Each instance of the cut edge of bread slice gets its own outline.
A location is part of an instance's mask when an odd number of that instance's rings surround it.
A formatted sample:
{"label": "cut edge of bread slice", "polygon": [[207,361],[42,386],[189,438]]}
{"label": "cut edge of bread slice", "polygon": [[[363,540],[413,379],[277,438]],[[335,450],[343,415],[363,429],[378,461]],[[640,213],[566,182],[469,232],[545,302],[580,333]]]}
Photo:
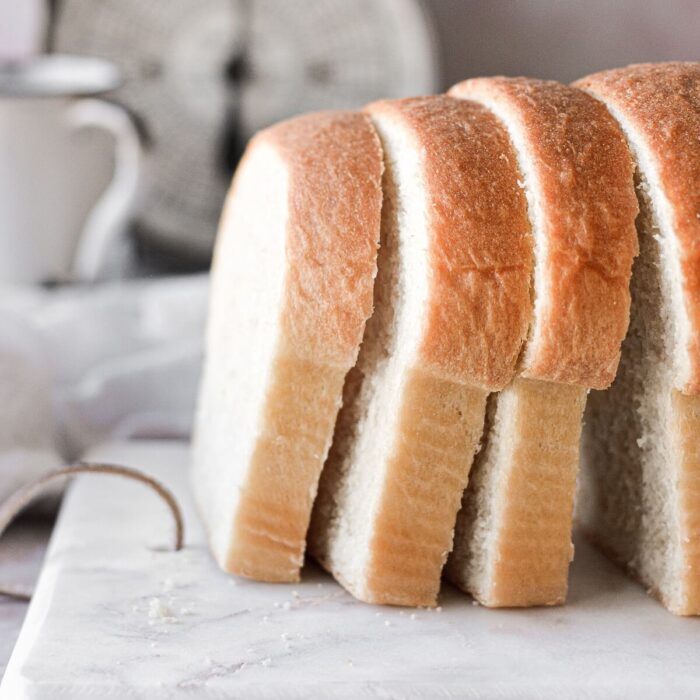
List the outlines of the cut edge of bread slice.
{"label": "cut edge of bread slice", "polygon": [[262,132],[252,140],[237,171],[224,210],[213,263],[204,369],[194,434],[191,477],[197,505],[207,528],[214,557],[225,571],[266,581],[298,581],[305,549],[305,538],[319,476],[330,445],[346,372],[354,365],[367,318],[371,313],[381,212],[382,149],[368,116],[349,112],[324,112],[291,119]]}
{"label": "cut edge of bread slice", "polygon": [[443,96],[376,103],[368,107],[383,144],[385,161],[382,231],[374,315],[368,322],[357,366],[350,372],[332,448],[322,475],[310,529],[309,550],[356,598],[373,603],[413,606],[435,606],[442,569],[451,546],[455,517],[482,431],[487,394],[510,380],[527,329],[530,311],[529,287],[531,248],[526,208],[506,133],[485,109]]}
{"label": "cut edge of bread slice", "polygon": [[457,521],[454,550],[446,567],[446,577],[488,607],[512,607],[562,604],[566,599],[569,562],[573,555],[571,532],[582,417],[588,387],[606,387],[614,377],[629,316],[629,277],[637,247],[634,220],[638,208],[633,189],[631,160],[621,132],[605,110],[588,95],[555,82],[526,79],[486,78],[466,81],[453,87],[450,94],[482,104],[496,115],[508,131],[518,157],[535,244],[533,324],[521,359],[520,376],[499,394],[489,398],[490,418]]}
{"label": "cut edge of bread slice", "polygon": [[635,264],[632,281],[632,317],[616,382],[608,392],[592,394],[587,411],[583,445],[583,465],[577,518],[592,541],[624,567],[671,611],[680,615],[700,615],[700,285],[697,280],[700,263],[700,64],[669,63],[635,65],[589,76],[575,83],[603,102],[624,130],[637,164],[636,182],[641,211],[638,224],[641,253]]}
{"label": "cut edge of bread slice", "polygon": [[486,439],[475,463],[456,528],[454,549],[448,564],[447,576],[485,605],[494,607],[513,606],[555,605],[564,602],[567,585],[568,566],[573,554],[570,535],[578,464],[579,440],[586,392],[582,387],[518,378],[502,391],[489,397]]}

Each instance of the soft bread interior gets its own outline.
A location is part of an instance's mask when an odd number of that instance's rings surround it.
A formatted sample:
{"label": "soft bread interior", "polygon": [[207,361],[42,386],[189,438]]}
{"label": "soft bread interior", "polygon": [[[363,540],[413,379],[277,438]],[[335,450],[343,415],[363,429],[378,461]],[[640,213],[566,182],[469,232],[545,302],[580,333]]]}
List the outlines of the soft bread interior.
{"label": "soft bread interior", "polygon": [[475,461],[456,526],[454,550],[448,562],[446,576],[485,605],[498,607],[559,604],[563,602],[567,587],[567,572],[572,553],[570,536],[582,419],[586,390],[582,387],[518,378],[501,392],[490,396],[483,446]]}
{"label": "soft bread interior", "polygon": [[[571,551],[571,520],[578,462],[582,412],[585,404],[586,390],[581,387],[516,378],[510,386],[489,398],[489,414],[482,442],[458,516],[453,551],[448,561],[446,576],[486,605],[497,607],[559,604],[564,602],[567,586],[567,574]],[[540,327],[553,294],[548,284],[549,253],[547,223],[542,202],[542,189],[528,135],[516,108],[482,90],[473,88],[466,92],[457,87],[454,94],[479,103],[491,111],[506,127],[514,150],[526,198],[533,243],[532,316],[528,337],[521,353],[519,364],[521,368],[531,365],[530,359],[539,353],[538,340],[549,336]]]}
{"label": "soft bread interior", "polygon": [[[700,397],[683,396],[675,389],[687,383],[691,370],[689,351],[690,325],[684,299],[679,247],[673,228],[673,210],[661,186],[654,156],[641,134],[613,102],[605,104],[621,126],[637,162],[635,180],[640,212],[637,222],[640,251],[633,270],[631,320],[616,381],[608,392],[592,392],[587,411],[577,516],[586,532],[609,554],[628,569],[672,611],[681,614],[700,614],[700,548],[698,544],[700,493],[697,484],[700,471],[700,451],[697,440]],[[694,430],[696,439],[687,439]]]}
{"label": "soft bread interior", "polygon": [[375,312],[367,324],[356,367],[350,372],[344,389],[343,406],[338,418],[332,447],[322,473],[309,536],[309,549],[356,596],[367,599],[366,575],[372,531],[382,494],[383,469],[394,448],[407,369],[414,364],[422,329],[421,325],[428,293],[426,192],[422,179],[420,152],[409,131],[389,117],[376,117],[374,122],[380,136],[385,155],[381,239],[374,293]]}
{"label": "soft bread interior", "polygon": [[617,560],[628,567],[647,586],[660,594],[671,608],[681,603],[682,590],[678,480],[679,456],[676,443],[672,396],[674,377],[672,358],[677,347],[674,337],[674,317],[679,311],[674,295],[667,292],[673,285],[670,279],[665,283],[663,278],[678,274],[669,263],[668,245],[664,245],[656,209],[652,201],[649,182],[638,171],[637,188],[641,211],[637,221],[641,253],[634,264],[631,288],[632,300],[630,327],[622,348],[622,356],[616,380],[608,391],[591,393],[587,410],[577,516],[584,529]]}
{"label": "soft bread interior", "polygon": [[493,576],[493,562],[498,532],[497,523],[499,508],[499,483],[505,483],[507,476],[507,454],[512,452],[515,435],[508,427],[515,409],[515,393],[506,389],[502,392],[491,394],[488,399],[484,435],[486,439],[475,459],[455,527],[454,548],[448,560],[445,574],[451,580],[483,603],[492,600]]}
{"label": "soft bread interior", "polygon": [[285,250],[288,192],[288,172],[285,164],[271,145],[260,143],[250,150],[237,176],[225,207],[212,270],[210,298],[211,302],[206,341],[206,358],[200,390],[193,446],[192,481],[196,499],[206,518],[212,549],[221,566],[225,567],[232,536],[234,514],[259,432],[270,374],[279,341],[281,302],[285,277]]}
{"label": "soft bread interior", "polygon": [[[481,104],[494,114],[506,127],[512,144],[521,178],[521,184],[525,192],[527,203],[527,209],[534,250],[533,257],[532,292],[533,309],[528,338],[521,355],[520,365],[529,366],[528,358],[535,356],[538,352],[536,342],[544,334],[534,332],[541,324],[543,309],[549,302],[550,292],[547,288],[546,266],[548,262],[549,254],[547,237],[545,231],[545,219],[541,199],[541,191],[535,165],[536,160],[530,147],[527,134],[514,110],[505,103],[491,97],[487,94],[468,92],[464,97]],[[462,96],[458,90],[457,96]]]}
{"label": "soft bread interior", "polygon": [[638,232],[639,236],[652,235],[659,249],[654,252],[656,263],[660,270],[658,277],[658,287],[661,295],[658,307],[663,317],[665,345],[667,351],[666,364],[670,364],[676,387],[681,387],[686,384],[691,371],[689,352],[691,327],[688,316],[683,289],[684,278],[680,266],[680,252],[673,228],[673,210],[663,190],[652,153],[642,137],[625,116],[610,103],[606,105],[623,130],[638,167],[635,176],[636,191],[642,213],[638,221]]}

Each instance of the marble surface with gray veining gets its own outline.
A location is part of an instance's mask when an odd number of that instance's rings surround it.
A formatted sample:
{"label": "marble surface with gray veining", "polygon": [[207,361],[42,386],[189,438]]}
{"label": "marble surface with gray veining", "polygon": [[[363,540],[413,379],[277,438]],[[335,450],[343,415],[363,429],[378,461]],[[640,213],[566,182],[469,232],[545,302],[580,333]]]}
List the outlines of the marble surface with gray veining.
{"label": "marble surface with gray veining", "polygon": [[165,481],[178,496],[186,511],[187,547],[178,553],[167,550],[173,535],[167,511],[146,487],[111,477],[80,476],[67,494],[36,593],[0,692],[3,700],[46,700],[116,698],[451,698],[619,698],[698,697],[700,693],[700,620],[674,618],[584,543],[577,541],[577,556],[572,569],[570,604],[564,608],[500,611],[486,610],[446,585],[437,610],[417,610],[375,607],[356,602],[318,568],[308,566],[299,585],[262,584],[226,576],[212,563],[186,488],[187,447],[179,443],[140,443],[105,446],[98,452],[101,458],[145,469]]}

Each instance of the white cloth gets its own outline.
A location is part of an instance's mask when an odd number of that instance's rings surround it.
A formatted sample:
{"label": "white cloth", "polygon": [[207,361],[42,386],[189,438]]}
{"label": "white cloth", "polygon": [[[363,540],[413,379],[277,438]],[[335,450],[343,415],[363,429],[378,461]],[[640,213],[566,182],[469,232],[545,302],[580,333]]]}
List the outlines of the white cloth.
{"label": "white cloth", "polygon": [[0,442],[0,498],[4,498],[16,485],[65,460],[74,459],[90,447],[111,438],[158,437],[188,437],[191,429],[201,363],[209,277],[198,275],[188,277],[114,282],[96,286],[74,286],[51,291],[24,287],[0,287]]}
{"label": "white cloth", "polygon": [[3,314],[0,323],[0,428],[0,498],[4,498],[40,471],[60,465],[62,460],[55,448],[55,436],[50,394],[51,376],[42,357],[40,339],[20,318],[10,314]]}

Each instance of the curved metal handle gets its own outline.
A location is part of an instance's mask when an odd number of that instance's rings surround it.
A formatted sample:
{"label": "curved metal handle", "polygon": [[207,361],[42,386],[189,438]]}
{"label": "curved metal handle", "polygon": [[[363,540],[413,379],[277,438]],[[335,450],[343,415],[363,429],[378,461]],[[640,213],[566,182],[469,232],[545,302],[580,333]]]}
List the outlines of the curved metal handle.
{"label": "curved metal handle", "polygon": [[74,280],[93,281],[98,279],[103,268],[106,254],[113,241],[125,234],[127,225],[138,195],[142,155],[141,140],[132,119],[123,107],[97,99],[90,98],[78,101],[68,108],[67,116],[69,125],[76,129],[90,127],[102,128],[112,134],[115,140],[115,161],[113,178],[102,195],[89,213],[79,240],[73,260],[71,275]]}

